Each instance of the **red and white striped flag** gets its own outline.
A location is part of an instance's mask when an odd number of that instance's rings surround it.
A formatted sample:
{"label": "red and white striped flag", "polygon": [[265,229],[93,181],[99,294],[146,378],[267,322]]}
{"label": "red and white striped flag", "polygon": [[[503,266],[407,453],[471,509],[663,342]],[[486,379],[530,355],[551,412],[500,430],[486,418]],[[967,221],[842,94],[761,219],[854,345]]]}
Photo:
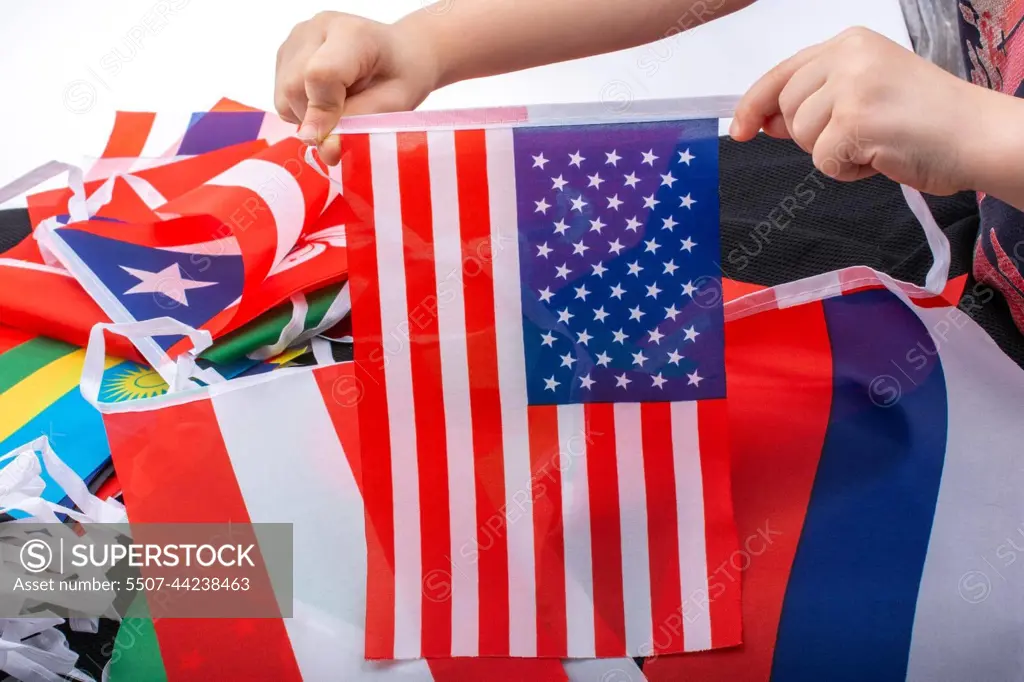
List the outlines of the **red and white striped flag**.
{"label": "red and white striped flag", "polygon": [[[709,584],[709,577],[735,550],[724,407],[721,302],[700,302],[701,284],[712,281],[711,254],[717,257],[717,121],[687,121],[668,124],[347,134],[343,138],[343,195],[358,219],[349,229],[357,374],[365,393],[359,408],[369,545],[366,655],[372,659],[462,656],[613,657],[696,651],[740,643],[739,584]],[[543,309],[530,282],[555,281],[539,293],[543,303],[565,302],[565,310]],[[561,366],[543,354],[561,344]],[[646,266],[652,273],[649,281],[627,275]],[[700,217],[691,206],[708,203]]]}

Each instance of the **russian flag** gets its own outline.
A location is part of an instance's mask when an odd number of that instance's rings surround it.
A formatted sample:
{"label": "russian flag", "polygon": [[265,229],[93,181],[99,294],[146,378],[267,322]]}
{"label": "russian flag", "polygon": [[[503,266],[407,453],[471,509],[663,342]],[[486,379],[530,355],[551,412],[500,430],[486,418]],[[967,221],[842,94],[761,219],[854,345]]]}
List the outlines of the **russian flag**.
{"label": "russian flag", "polygon": [[800,304],[809,287],[786,302],[779,287],[769,295],[778,298],[767,312],[744,316],[750,299],[727,306],[727,373],[734,502],[741,549],[717,569],[708,587],[713,599],[717,583],[743,580],[744,644],[736,649],[651,660],[644,671],[652,681],[690,679],[705,682],[883,682],[901,680],[999,682],[1024,679],[1024,467],[1024,374],[966,314],[941,299],[910,298],[896,287],[843,287],[844,273],[832,274],[838,296]]}

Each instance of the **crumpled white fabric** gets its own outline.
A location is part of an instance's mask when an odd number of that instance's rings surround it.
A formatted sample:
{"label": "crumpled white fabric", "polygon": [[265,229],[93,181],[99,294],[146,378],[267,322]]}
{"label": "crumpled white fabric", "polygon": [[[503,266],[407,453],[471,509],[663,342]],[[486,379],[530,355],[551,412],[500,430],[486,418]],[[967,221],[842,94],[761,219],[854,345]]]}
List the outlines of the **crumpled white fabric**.
{"label": "crumpled white fabric", "polygon": [[[17,525],[28,522],[54,524],[54,535],[73,532],[61,522],[58,513],[83,523],[128,523],[124,506],[116,500],[102,500],[91,494],[83,480],[57,456],[44,436],[0,457],[0,512],[16,510],[26,513],[30,517],[0,524],[0,546],[6,529],[14,530]],[[0,619],[0,671],[22,682],[62,682],[67,679],[94,682],[92,677],[77,668],[78,655],[69,648],[66,638],[56,627],[64,622],[62,618],[46,616],[34,618]],[[45,484],[41,476],[44,466],[46,471],[71,499],[77,510],[41,499]],[[13,580],[17,566],[14,562],[0,561],[0,576]],[[94,618],[79,618],[75,629],[94,632],[98,621]]]}

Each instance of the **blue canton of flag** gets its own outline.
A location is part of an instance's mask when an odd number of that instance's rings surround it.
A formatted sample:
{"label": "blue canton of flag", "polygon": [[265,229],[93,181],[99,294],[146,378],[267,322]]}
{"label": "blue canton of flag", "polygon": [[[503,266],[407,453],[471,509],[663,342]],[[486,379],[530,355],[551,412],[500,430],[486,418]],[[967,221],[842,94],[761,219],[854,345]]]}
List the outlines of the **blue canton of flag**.
{"label": "blue canton of flag", "polygon": [[522,129],[515,132],[516,177],[524,340],[529,404],[565,404],[603,402],[684,401],[725,397],[724,316],[719,265],[718,120]]}
{"label": "blue canton of flag", "polygon": [[[72,228],[60,230],[60,236],[78,258],[116,299],[118,304],[135,320],[146,320],[168,316],[199,329],[241,296],[244,273],[242,257],[237,255],[216,255],[142,246],[100,236]],[[181,336],[158,336],[153,339],[164,349],[170,348]]]}

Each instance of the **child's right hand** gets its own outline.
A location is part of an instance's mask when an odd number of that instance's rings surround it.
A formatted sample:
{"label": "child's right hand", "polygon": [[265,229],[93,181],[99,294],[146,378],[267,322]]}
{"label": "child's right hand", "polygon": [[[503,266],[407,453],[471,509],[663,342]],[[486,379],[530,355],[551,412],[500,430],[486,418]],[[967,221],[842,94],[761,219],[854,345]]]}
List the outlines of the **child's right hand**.
{"label": "child's right hand", "polygon": [[342,116],[408,110],[416,107],[436,87],[438,80],[437,58],[432,46],[422,31],[407,30],[402,22],[389,25],[338,12],[323,12],[295,26],[278,51],[274,103],[281,117],[293,123],[301,123],[298,137],[318,144],[320,155],[326,164],[335,165],[340,161],[340,143],[337,136],[328,137]]}

